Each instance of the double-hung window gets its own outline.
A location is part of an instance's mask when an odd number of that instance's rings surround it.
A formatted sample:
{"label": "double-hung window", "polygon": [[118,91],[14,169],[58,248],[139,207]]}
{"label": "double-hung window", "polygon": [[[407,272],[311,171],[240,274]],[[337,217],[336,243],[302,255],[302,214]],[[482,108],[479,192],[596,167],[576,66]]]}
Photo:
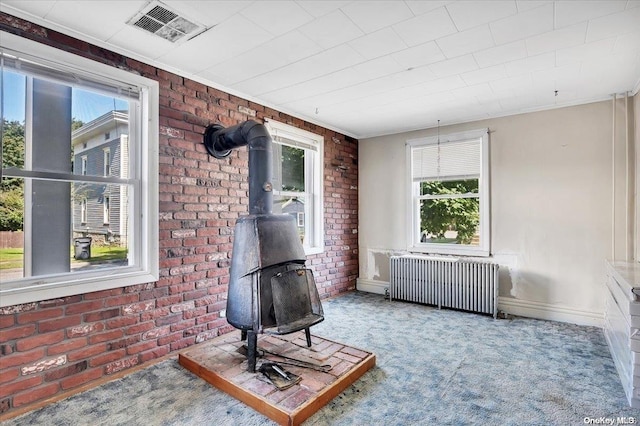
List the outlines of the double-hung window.
{"label": "double-hung window", "polygon": [[323,148],[324,140],[322,136],[271,120],[266,119],[265,124],[273,140],[273,185],[274,213],[281,214],[290,214],[295,218],[298,232],[306,254],[313,254],[323,252],[324,245],[323,201],[322,197],[323,185]]}
{"label": "double-hung window", "polygon": [[489,212],[489,158],[488,129],[411,140],[407,141],[407,153],[408,175],[410,223],[408,232],[409,250],[416,252],[488,256],[490,251]]}
{"label": "double-hung window", "polygon": [[[154,281],[158,280],[158,85],[155,81],[0,31],[0,66],[2,137],[2,197],[21,200],[0,210],[0,215],[19,218],[10,223],[0,220],[2,230],[20,232],[24,243],[0,252],[0,306],[31,302]],[[97,245],[90,256],[80,252],[90,243]],[[104,134],[119,134],[118,139],[105,140]]]}

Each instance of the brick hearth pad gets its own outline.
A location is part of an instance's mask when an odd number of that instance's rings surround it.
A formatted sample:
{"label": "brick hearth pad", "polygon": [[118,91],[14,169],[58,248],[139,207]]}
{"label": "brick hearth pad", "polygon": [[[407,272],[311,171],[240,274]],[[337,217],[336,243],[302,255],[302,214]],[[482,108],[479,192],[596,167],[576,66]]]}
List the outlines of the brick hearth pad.
{"label": "brick hearth pad", "polygon": [[[301,382],[281,392],[260,373],[250,373],[246,371],[247,365],[246,357],[237,351],[245,342],[240,341],[240,331],[234,331],[193,347],[179,355],[179,364],[213,385],[282,425],[298,425],[311,416],[375,365],[375,354],[312,335],[312,348],[307,348],[304,332],[299,332],[286,335],[258,335],[258,348],[322,365],[328,364],[333,367],[327,372],[287,365],[283,365],[284,369],[302,377]],[[258,366],[263,359],[259,357]]]}

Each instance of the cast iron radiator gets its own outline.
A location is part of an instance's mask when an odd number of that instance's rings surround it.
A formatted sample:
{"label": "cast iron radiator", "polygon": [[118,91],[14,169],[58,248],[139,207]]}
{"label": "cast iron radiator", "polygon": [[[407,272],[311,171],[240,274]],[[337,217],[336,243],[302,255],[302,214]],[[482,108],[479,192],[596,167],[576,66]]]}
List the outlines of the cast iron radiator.
{"label": "cast iron radiator", "polygon": [[404,255],[390,257],[390,300],[394,299],[419,303],[480,313],[490,314],[497,318],[498,277],[499,264],[457,258],[420,256],[414,255]]}

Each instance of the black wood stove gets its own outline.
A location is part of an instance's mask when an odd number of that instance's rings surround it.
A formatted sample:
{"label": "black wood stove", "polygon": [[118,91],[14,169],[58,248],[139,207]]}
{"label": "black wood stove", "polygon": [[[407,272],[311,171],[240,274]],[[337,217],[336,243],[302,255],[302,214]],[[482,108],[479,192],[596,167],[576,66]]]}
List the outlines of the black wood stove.
{"label": "black wood stove", "polygon": [[232,149],[247,145],[249,152],[249,215],[240,217],[236,222],[229,283],[226,315],[229,323],[241,331],[243,340],[247,340],[248,371],[254,372],[256,367],[258,333],[287,334],[305,329],[307,345],[311,347],[310,327],[325,319],[312,271],[305,267],[305,255],[297,230],[295,217],[286,214],[280,215],[272,213],[273,198],[271,181],[272,173],[272,140],[265,126],[254,121],[247,121],[238,125],[226,128],[219,125],[209,125],[204,134],[204,143],[209,154],[220,159],[229,155]]}

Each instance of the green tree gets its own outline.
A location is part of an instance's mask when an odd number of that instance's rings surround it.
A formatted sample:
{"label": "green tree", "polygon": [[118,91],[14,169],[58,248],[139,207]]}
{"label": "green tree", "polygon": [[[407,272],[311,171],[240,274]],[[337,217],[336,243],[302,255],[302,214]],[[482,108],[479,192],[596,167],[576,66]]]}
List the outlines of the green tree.
{"label": "green tree", "polygon": [[[23,229],[24,197],[23,180],[15,178],[3,178],[0,184],[0,230],[5,231],[15,231]],[[24,168],[25,145],[24,125],[17,121],[8,121],[3,119],[2,126],[2,168]]]}
{"label": "green tree", "polygon": [[[479,224],[479,198],[460,198],[454,197],[424,200],[420,208],[421,222],[421,231],[433,235],[437,239],[445,239],[445,232],[449,230],[457,231],[456,243],[467,244],[471,243]],[[447,181],[433,181],[421,183],[421,194],[441,195],[478,193],[478,181],[474,179],[469,180]]]}

